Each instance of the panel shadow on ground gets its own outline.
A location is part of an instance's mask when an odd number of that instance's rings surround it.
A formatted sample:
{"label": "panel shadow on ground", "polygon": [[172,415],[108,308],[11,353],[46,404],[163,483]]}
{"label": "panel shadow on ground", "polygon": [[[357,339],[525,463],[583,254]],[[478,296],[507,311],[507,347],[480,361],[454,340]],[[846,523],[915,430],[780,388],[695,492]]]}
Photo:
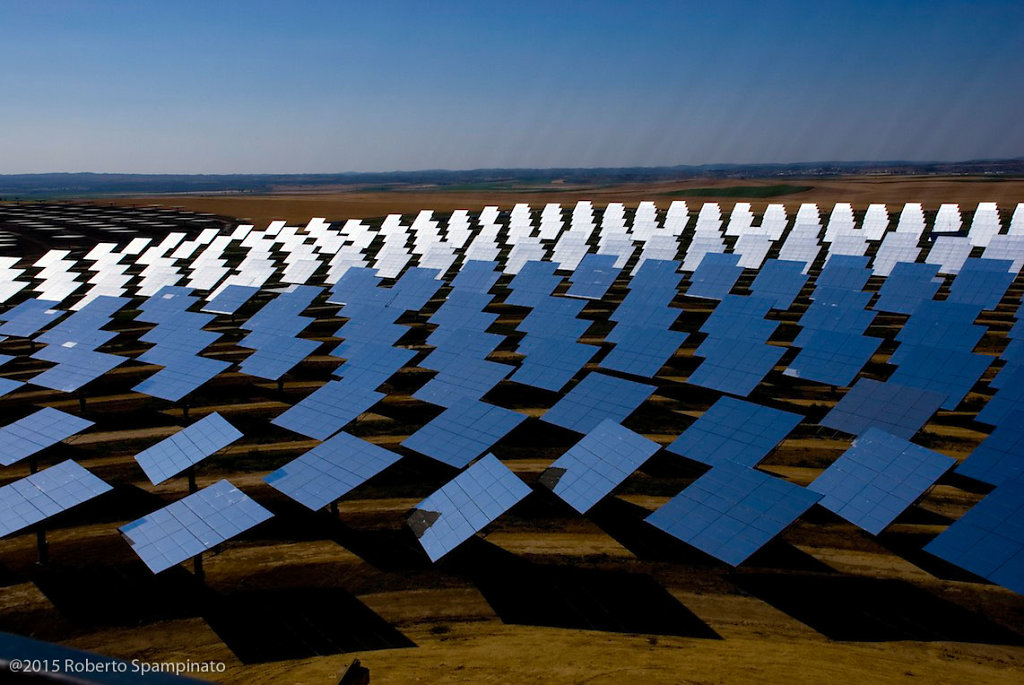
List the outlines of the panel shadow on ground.
{"label": "panel shadow on ground", "polygon": [[451,561],[468,575],[503,622],[510,624],[715,639],[720,639],[716,633],[650,576],[634,573],[548,564],[537,564],[504,551],[479,539],[473,539]]}
{"label": "panel shadow on ground", "polygon": [[250,592],[218,596],[212,599],[204,614],[204,619],[238,658],[245,664],[252,664],[338,654],[346,652],[415,647],[413,642],[351,594],[341,588],[297,588],[262,592]]}
{"label": "panel shadow on ground", "polygon": [[418,571],[429,567],[430,563],[426,556],[416,544],[416,540],[411,531],[404,529],[393,529],[383,528],[365,529],[346,526],[340,522],[331,528],[330,538],[342,547],[348,550],[379,570],[391,572]]}
{"label": "panel shadow on ground", "polygon": [[732,580],[738,587],[800,621],[832,640],[867,642],[902,641],[941,641],[1019,645],[1024,644],[1023,636],[953,603],[948,602],[916,586],[901,580],[829,575],[795,574],[788,575],[745,573],[736,575]]}
{"label": "panel shadow on ground", "polygon": [[204,592],[203,588],[184,567],[176,567],[156,576],[141,563],[134,562],[129,564],[102,566],[70,567],[54,564],[36,567],[32,579],[38,588],[67,619],[77,626],[127,626],[199,615]]}
{"label": "panel shadow on ground", "polygon": [[932,533],[912,532],[905,530],[887,530],[880,534],[875,539],[882,547],[936,577],[945,580],[963,582],[986,583],[986,581],[971,573],[924,551],[924,546],[935,537]]}

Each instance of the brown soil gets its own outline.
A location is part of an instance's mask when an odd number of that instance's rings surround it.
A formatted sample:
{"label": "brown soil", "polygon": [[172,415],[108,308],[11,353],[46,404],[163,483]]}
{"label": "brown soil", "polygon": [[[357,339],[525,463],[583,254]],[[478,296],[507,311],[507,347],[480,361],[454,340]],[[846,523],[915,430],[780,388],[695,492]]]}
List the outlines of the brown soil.
{"label": "brown soil", "polygon": [[815,202],[830,206],[836,202],[849,202],[860,210],[872,203],[887,203],[891,212],[898,212],[906,202],[919,202],[932,211],[945,202],[960,202],[962,210],[972,210],[980,202],[998,202],[1004,212],[1012,212],[1017,202],[1024,200],[1024,179],[993,180],[981,177],[871,177],[833,179],[796,179],[787,177],[767,179],[698,179],[681,182],[649,184],[626,184],[609,187],[554,187],[540,192],[452,191],[415,189],[374,192],[340,189],[302,192],[286,191],[270,195],[157,196],[103,200],[102,204],[156,204],[243,218],[262,227],[276,218],[303,225],[313,216],[337,219],[380,217],[390,213],[414,214],[427,207],[443,214],[459,208],[475,211],[492,204],[507,210],[516,203],[526,202],[537,208],[554,201],[569,206],[580,200],[590,200],[599,208],[610,202],[621,202],[632,208],[641,201],[653,201],[663,210],[673,200],[672,191],[696,188],[778,185],[782,184],[812,186],[811,190],[767,199],[731,197],[680,197],[691,205],[699,205],[705,201],[717,201],[728,211],[738,201],[749,201],[757,212],[771,202],[785,202],[787,206],[802,202]]}

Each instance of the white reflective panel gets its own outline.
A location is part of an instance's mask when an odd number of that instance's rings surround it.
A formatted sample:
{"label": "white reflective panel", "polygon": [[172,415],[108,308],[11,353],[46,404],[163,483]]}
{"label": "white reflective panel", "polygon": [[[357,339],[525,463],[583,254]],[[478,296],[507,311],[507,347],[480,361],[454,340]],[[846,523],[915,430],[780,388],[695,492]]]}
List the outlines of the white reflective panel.
{"label": "white reflective panel", "polygon": [[842,255],[861,256],[866,253],[868,245],[866,239],[863,235],[837,235],[829,245],[828,250],[829,256],[836,255]]}
{"label": "white reflective panel", "polygon": [[969,256],[972,248],[969,239],[964,237],[941,236],[936,237],[925,259],[926,263],[938,265],[940,273],[951,274],[958,273]]}
{"label": "white reflective panel", "polygon": [[875,255],[872,267],[875,275],[887,277],[897,263],[906,262],[912,263],[916,261],[921,250],[918,246],[919,239],[917,234],[893,232],[885,235]]}
{"label": "white reflective panel", "polygon": [[788,223],[788,217],[783,204],[769,204],[766,209],[762,217],[760,228],[761,232],[765,233],[775,241],[779,240],[782,236]]}
{"label": "white reflective panel", "polygon": [[855,233],[854,218],[852,207],[849,203],[836,203],[833,207],[826,228],[824,239],[827,242],[834,242],[838,237],[851,235]]}
{"label": "white reflective panel", "polygon": [[[510,274],[518,274],[520,269],[528,262],[533,261],[547,260],[547,254],[543,245],[535,238],[527,237],[512,247],[510,251],[504,267],[504,272]],[[481,259],[481,257],[473,257],[476,259]]]}
{"label": "white reflective panel", "polygon": [[1011,264],[1008,270],[1013,273],[1019,273],[1024,266],[1024,235],[992,235],[983,251],[982,257],[986,259],[1009,260]]}
{"label": "white reflective panel", "polygon": [[790,231],[786,237],[780,250],[779,259],[786,261],[798,261],[805,264],[803,274],[807,273],[812,263],[817,259],[820,252],[819,234],[821,229],[817,224],[797,223]]}
{"label": "white reflective panel", "polygon": [[993,202],[980,202],[977,207],[972,220],[968,235],[972,245],[984,247],[988,246],[993,237],[1000,233],[1001,227],[997,204]]}
{"label": "white reflective panel", "polygon": [[1011,217],[1008,233],[1011,235],[1024,235],[1024,202],[1017,204]]}
{"label": "white reflective panel", "polygon": [[906,203],[900,214],[897,225],[896,232],[901,233],[908,233],[918,237],[922,234],[925,228],[925,223],[923,209],[920,203]]}
{"label": "white reflective panel", "polygon": [[962,220],[958,204],[942,204],[937,211],[932,229],[932,233],[940,233],[947,232],[954,233],[960,231]]}
{"label": "white reflective panel", "polygon": [[734,252],[740,256],[738,264],[741,268],[759,269],[773,245],[772,239],[768,236],[751,233],[747,233],[740,236],[735,243]]}
{"label": "white reflective panel", "polygon": [[660,232],[652,232],[650,237],[644,244],[636,264],[633,269],[631,275],[635,275],[640,269],[644,262],[649,260],[662,261],[675,261],[680,248],[677,237],[668,233]]}
{"label": "white reflective panel", "polygon": [[865,213],[862,225],[862,229],[867,239],[872,241],[882,239],[888,227],[889,221],[889,217],[887,209],[884,204],[870,204]]}

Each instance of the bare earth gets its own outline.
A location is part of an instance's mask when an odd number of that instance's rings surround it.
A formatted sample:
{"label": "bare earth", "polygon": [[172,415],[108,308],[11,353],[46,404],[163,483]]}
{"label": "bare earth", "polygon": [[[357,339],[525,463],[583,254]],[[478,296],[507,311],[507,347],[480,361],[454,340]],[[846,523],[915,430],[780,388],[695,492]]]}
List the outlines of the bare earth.
{"label": "bare earth", "polygon": [[[446,213],[456,209],[479,210],[482,206],[493,205],[506,209],[521,201],[540,208],[547,203],[573,204],[580,200],[591,200],[598,208],[612,201],[634,206],[641,201],[653,201],[663,209],[674,199],[686,200],[691,205],[714,200],[729,210],[736,201],[749,201],[757,212],[770,202],[783,202],[789,205],[801,202],[815,202],[829,206],[837,202],[848,202],[860,209],[871,203],[886,203],[891,211],[899,211],[905,202],[919,202],[933,210],[946,201],[960,203],[962,209],[972,209],[980,202],[998,202],[1002,209],[1010,211],[1024,196],[1024,179],[993,180],[980,177],[869,177],[834,179],[805,179],[783,177],[764,180],[720,179],[651,184],[626,184],[609,187],[568,187],[553,185],[542,192],[448,191],[433,189],[407,189],[384,192],[365,192],[357,190],[334,190],[301,191],[285,189],[272,195],[163,196],[102,200],[106,204],[159,204],[243,218],[264,226],[271,220],[282,219],[303,225],[312,217],[343,218],[371,218],[393,213],[413,214],[424,208]],[[812,190],[765,199],[734,197],[672,197],[671,192],[685,189],[746,186],[767,186],[780,184],[812,186]]]}

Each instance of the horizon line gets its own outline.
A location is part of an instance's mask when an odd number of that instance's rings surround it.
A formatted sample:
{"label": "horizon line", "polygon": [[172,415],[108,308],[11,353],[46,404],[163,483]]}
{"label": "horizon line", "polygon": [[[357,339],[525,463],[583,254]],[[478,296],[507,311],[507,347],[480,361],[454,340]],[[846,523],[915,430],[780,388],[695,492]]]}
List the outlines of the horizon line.
{"label": "horizon line", "polygon": [[295,171],[281,172],[271,171],[249,172],[192,172],[74,171],[16,172],[1,172],[0,177],[65,175],[126,176],[326,176],[449,173],[514,172],[551,172],[644,170],[648,171],[693,169],[768,168],[835,166],[905,165],[912,166],[974,164],[1016,162],[1024,162],[1024,155],[1015,157],[981,158],[961,160],[821,160],[801,162],[714,162],[698,164],[603,166],[586,167],[580,166],[441,168],[406,169],[395,169],[383,171]]}

